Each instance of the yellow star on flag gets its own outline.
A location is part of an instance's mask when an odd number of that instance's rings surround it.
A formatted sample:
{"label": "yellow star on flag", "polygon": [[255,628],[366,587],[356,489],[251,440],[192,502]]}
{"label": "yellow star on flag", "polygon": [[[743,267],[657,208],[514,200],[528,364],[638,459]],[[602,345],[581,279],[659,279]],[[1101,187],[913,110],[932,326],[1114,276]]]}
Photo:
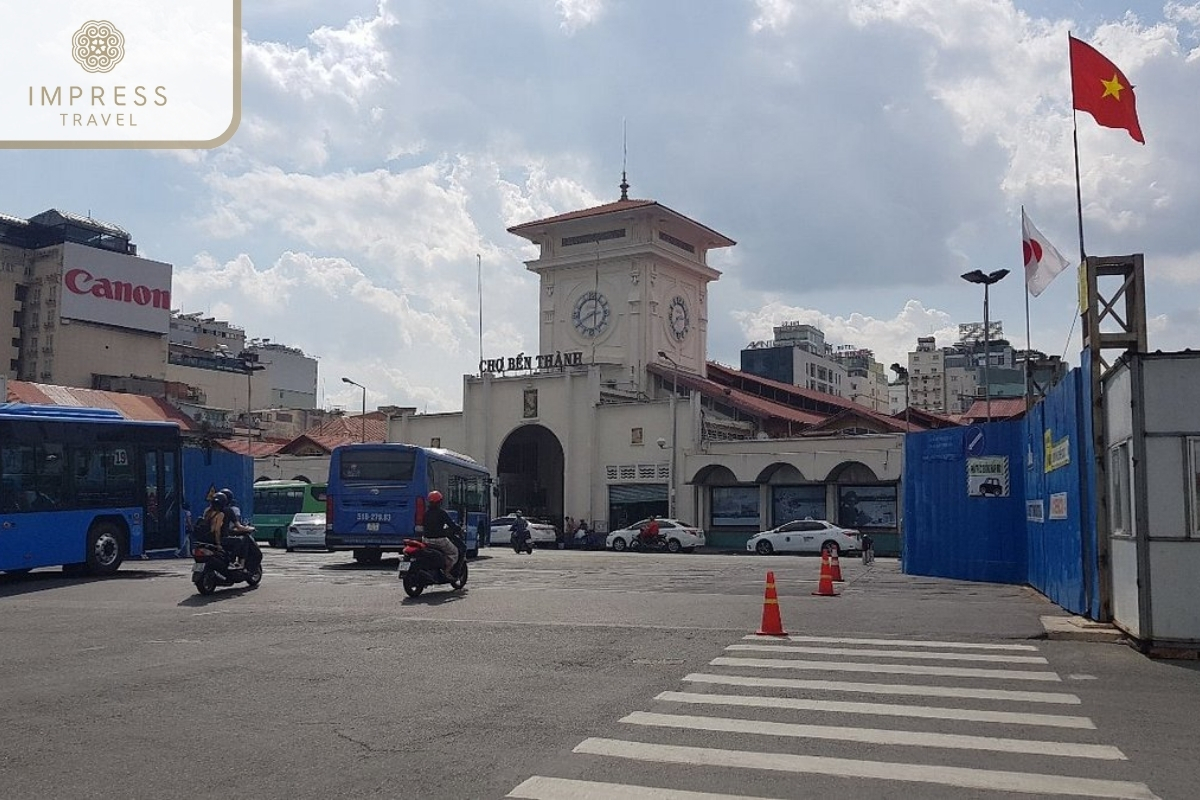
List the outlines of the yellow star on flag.
{"label": "yellow star on flag", "polygon": [[1112,96],[1120,102],[1120,92],[1125,88],[1120,82],[1118,76],[1114,74],[1112,80],[1102,80],[1100,81],[1105,88],[1102,98]]}

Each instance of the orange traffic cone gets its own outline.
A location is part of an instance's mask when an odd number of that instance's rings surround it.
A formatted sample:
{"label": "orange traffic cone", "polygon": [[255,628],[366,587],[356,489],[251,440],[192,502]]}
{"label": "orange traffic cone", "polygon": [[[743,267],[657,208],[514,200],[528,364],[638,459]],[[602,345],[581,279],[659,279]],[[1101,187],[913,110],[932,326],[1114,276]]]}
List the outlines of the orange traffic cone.
{"label": "orange traffic cone", "polygon": [[823,551],[820,575],[818,589],[811,593],[815,596],[838,596],[838,593],[834,590],[832,573],[828,551]]}
{"label": "orange traffic cone", "polygon": [[768,571],[766,577],[766,584],[761,625],[756,635],[771,636],[787,636],[783,628],[779,608],[774,575],[773,571]]}
{"label": "orange traffic cone", "polygon": [[831,549],[829,552],[830,568],[832,580],[836,582],[845,582],[841,572],[838,551]]}

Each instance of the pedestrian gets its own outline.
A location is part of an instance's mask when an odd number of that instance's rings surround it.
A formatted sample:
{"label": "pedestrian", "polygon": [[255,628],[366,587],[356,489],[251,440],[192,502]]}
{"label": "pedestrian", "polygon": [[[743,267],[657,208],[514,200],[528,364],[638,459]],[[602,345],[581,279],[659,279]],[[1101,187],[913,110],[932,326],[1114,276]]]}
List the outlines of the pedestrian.
{"label": "pedestrian", "polygon": [[861,538],[862,544],[862,564],[867,565],[873,563],[874,559],[873,544],[873,538],[868,534],[863,534]]}
{"label": "pedestrian", "polygon": [[585,521],[580,519],[574,534],[575,546],[579,549],[587,549],[588,545],[588,529]]}
{"label": "pedestrian", "polygon": [[568,515],[565,518],[563,528],[563,539],[564,547],[570,548],[572,544],[572,538],[575,526],[574,519]]}

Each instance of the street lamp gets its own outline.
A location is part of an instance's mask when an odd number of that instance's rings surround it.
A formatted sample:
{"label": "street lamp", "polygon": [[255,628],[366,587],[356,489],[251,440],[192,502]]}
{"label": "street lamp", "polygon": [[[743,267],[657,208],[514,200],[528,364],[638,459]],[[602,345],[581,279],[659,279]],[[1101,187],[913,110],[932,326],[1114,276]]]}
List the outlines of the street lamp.
{"label": "street lamp", "polygon": [[678,363],[664,351],[660,350],[657,355],[671,364],[673,368],[672,375],[672,389],[670,406],[672,419],[672,431],[670,471],[670,482],[668,500],[668,517],[674,519],[676,515],[675,510],[676,480],[677,444],[678,437],[677,430],[677,379],[679,367]]}
{"label": "street lamp", "polygon": [[362,391],[362,405],[361,428],[361,440],[364,444],[366,440],[365,422],[366,406],[366,387],[361,384],[346,377],[342,377],[342,382],[359,387]]}
{"label": "street lamp", "polygon": [[247,440],[247,454],[253,458],[252,448],[253,438],[252,397],[252,379],[254,372],[265,370],[265,366],[258,363],[258,353],[249,350],[245,350],[238,354],[247,376],[247,409],[246,418]]}
{"label": "street lamp", "polygon": [[901,365],[897,362],[890,365],[890,370],[895,372],[897,377],[897,381],[903,383],[904,387],[905,419],[905,429],[907,434],[909,425],[909,407],[910,403],[909,396],[909,370]]}
{"label": "street lamp", "polygon": [[990,401],[990,376],[989,372],[990,360],[989,346],[990,342],[989,301],[989,287],[1009,274],[1010,270],[1006,269],[995,270],[987,275],[977,269],[961,275],[965,281],[984,285],[984,373],[985,395],[986,421],[991,422]]}

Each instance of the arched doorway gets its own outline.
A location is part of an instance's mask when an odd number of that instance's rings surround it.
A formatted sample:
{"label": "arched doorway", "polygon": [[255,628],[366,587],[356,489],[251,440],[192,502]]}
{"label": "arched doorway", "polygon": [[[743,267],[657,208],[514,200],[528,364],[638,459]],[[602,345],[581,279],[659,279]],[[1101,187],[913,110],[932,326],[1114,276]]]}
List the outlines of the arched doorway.
{"label": "arched doorway", "polygon": [[549,429],[541,425],[525,425],[514,430],[505,439],[499,451],[494,482],[496,498],[496,515],[501,516],[520,509],[526,517],[546,520],[561,530],[564,511],[564,452],[558,437]]}

